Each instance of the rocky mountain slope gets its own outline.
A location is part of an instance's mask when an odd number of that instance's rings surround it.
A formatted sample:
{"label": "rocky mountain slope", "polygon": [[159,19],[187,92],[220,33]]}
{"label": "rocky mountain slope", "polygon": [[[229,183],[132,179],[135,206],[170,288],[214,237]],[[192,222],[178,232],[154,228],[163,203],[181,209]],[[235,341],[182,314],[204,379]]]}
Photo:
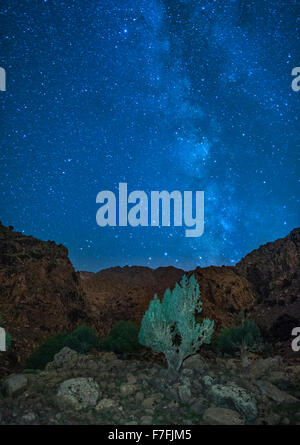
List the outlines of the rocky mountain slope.
{"label": "rocky mountain slope", "polygon": [[85,292],[85,299],[86,309],[93,323],[100,335],[107,335],[110,329],[115,322],[121,320],[128,320],[140,322],[143,315],[155,293],[161,296],[168,287],[174,287],[176,282],[180,280],[185,271],[171,267],[159,268],[154,270],[147,267],[126,267],[116,267],[103,270],[93,275],[89,275],[85,272],[80,272],[82,279],[82,285]]}
{"label": "rocky mountain slope", "polygon": [[26,236],[0,224],[0,311],[7,330],[12,335],[13,341],[12,348],[6,353],[0,353],[0,371],[4,372],[6,368],[17,367],[34,347],[44,339],[57,332],[68,331],[78,323],[88,320],[88,316],[85,310],[85,306],[79,273],[76,273],[68,257],[68,252],[66,248],[51,241],[43,242],[31,236]]}
{"label": "rocky mountain slope", "polygon": [[252,285],[257,299],[257,303],[253,309],[252,314],[253,318],[267,331],[274,340],[289,340],[292,328],[296,326],[300,326],[300,229],[296,228],[286,237],[266,244],[255,250],[250,253],[237,264],[235,268],[236,272],[248,280]]}

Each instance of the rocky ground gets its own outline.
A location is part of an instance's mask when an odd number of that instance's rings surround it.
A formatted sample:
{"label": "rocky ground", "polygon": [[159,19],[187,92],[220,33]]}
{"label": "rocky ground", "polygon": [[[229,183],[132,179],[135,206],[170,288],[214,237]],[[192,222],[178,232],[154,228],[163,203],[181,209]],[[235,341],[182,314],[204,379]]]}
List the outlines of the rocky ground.
{"label": "rocky ground", "polygon": [[255,357],[248,367],[243,369],[238,359],[211,357],[204,359],[199,355],[192,356],[185,361],[178,376],[169,375],[163,363],[148,362],[135,359],[121,360],[113,353],[101,353],[86,355],[80,355],[65,347],[44,370],[34,373],[27,371],[4,378],[1,382],[2,393],[0,397],[0,424],[93,424],[130,425],[163,424],[172,425],[235,424],[265,424],[269,425],[284,424],[300,424],[300,365],[283,364],[281,358],[277,356],[265,359]]}

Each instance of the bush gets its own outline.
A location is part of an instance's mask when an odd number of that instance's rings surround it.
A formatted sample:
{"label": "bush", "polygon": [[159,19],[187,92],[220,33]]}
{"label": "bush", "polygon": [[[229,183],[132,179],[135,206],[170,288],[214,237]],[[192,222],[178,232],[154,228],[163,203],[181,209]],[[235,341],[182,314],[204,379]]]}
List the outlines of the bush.
{"label": "bush", "polygon": [[199,300],[200,296],[199,286],[194,275],[189,278],[184,275],[180,283],[176,285],[173,291],[167,289],[161,303],[156,294],[150,303],[149,308],[144,315],[139,336],[140,343],[153,349],[153,351],[165,354],[169,369],[178,372],[184,359],[195,353],[203,343],[209,344],[211,339],[215,322],[205,319],[198,324],[195,319],[195,312],[201,313],[202,309],[202,304]]}
{"label": "bush", "polygon": [[6,351],[8,351],[8,349],[9,349],[11,345],[12,339],[11,335],[8,333],[6,333],[6,339],[5,337],[6,343]]}
{"label": "bush", "polygon": [[57,354],[65,345],[67,334],[61,333],[49,338],[38,348],[33,352],[26,362],[26,368],[35,369],[44,369],[47,363],[51,362],[53,359],[55,354]]}
{"label": "bush", "polygon": [[87,353],[93,349],[99,347],[99,341],[97,336],[94,330],[87,326],[80,326],[67,336],[65,341],[65,345],[77,352],[81,354]]}
{"label": "bush", "polygon": [[112,328],[108,337],[104,339],[100,342],[100,349],[106,351],[112,351],[116,353],[128,353],[137,352],[141,347],[138,340],[139,328],[135,323],[128,321],[119,321]]}
{"label": "bush", "polygon": [[242,360],[247,360],[247,355],[250,351],[254,352],[260,349],[262,345],[262,340],[260,330],[256,323],[247,319],[242,321],[242,322],[239,326],[235,326],[224,329],[217,337],[215,341],[216,345],[221,352],[231,354],[239,351],[241,356]]}
{"label": "bush", "polygon": [[63,348],[67,346],[80,354],[84,354],[99,346],[99,341],[95,332],[92,328],[85,326],[80,326],[70,334],[61,333],[51,337],[44,342],[40,347],[36,349],[28,359],[26,363],[26,368],[37,369],[44,369],[47,363],[53,361],[54,355],[58,353]]}

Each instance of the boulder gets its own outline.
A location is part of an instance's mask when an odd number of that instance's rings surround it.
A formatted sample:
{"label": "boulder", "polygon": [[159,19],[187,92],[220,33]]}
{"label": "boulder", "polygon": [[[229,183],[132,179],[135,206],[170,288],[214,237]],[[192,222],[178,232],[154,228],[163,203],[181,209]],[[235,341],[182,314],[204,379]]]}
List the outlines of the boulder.
{"label": "boulder", "polygon": [[213,385],[213,378],[211,376],[207,375],[205,375],[202,380],[205,387],[209,387]]}
{"label": "boulder", "polygon": [[28,383],[28,380],[26,376],[22,374],[13,374],[6,378],[3,382],[3,390],[4,394],[10,397],[14,397],[20,394],[25,391],[26,388]]}
{"label": "boulder", "polygon": [[203,372],[204,369],[206,368],[204,360],[197,354],[193,355],[192,355],[185,359],[182,365],[182,369],[188,369]]}
{"label": "boulder", "polygon": [[210,404],[209,403],[205,398],[199,397],[198,396],[197,400],[190,405],[190,410],[194,413],[199,415],[203,415],[204,411],[208,408]]}
{"label": "boulder", "polygon": [[64,347],[61,351],[56,354],[55,353],[54,359],[52,363],[52,366],[56,369],[62,369],[64,368],[71,369],[75,367],[78,360],[79,354],[75,351],[71,349],[68,347]]}
{"label": "boulder", "polygon": [[152,425],[153,421],[153,418],[150,416],[143,416],[141,419],[140,423],[142,424],[140,425]]}
{"label": "boulder", "polygon": [[277,356],[273,357],[270,357],[266,359],[260,359],[252,362],[247,369],[248,373],[249,376],[254,379],[258,379],[268,374],[273,371],[276,371],[280,369],[282,365],[282,361],[281,357]]}
{"label": "boulder", "polygon": [[234,411],[230,409],[214,407],[210,407],[204,412],[203,419],[206,422],[211,425],[244,425],[244,421],[238,412]]}
{"label": "boulder", "polygon": [[190,385],[186,384],[185,384],[178,386],[178,392],[180,400],[184,403],[188,403],[190,401],[191,397],[191,390]]}
{"label": "boulder", "polygon": [[289,404],[299,402],[299,400],[295,397],[279,389],[271,383],[267,381],[266,381],[261,380],[256,382],[257,385],[261,392],[267,396],[267,397],[276,402],[282,404]]}
{"label": "boulder", "polygon": [[93,408],[96,404],[98,399],[99,393],[99,387],[97,383],[91,378],[75,378],[64,381],[60,384],[59,389],[57,395],[57,402],[61,409],[71,408],[77,411],[84,409]]}
{"label": "boulder", "polygon": [[126,397],[135,393],[136,391],[137,393],[137,387],[135,385],[127,383],[123,383],[125,384],[121,384],[120,388],[120,392],[122,397]]}
{"label": "boulder", "polygon": [[102,411],[107,410],[114,409],[117,407],[117,403],[115,400],[107,398],[103,398],[97,405],[95,409],[97,410],[95,411]]}
{"label": "boulder", "polygon": [[219,384],[215,384],[210,386],[208,390],[208,396],[212,402],[216,405],[220,407],[224,407],[236,410],[242,415],[243,415],[248,422],[254,422],[257,416],[257,411],[256,402],[253,396],[247,393],[245,389],[233,384],[226,386]]}
{"label": "boulder", "polygon": [[142,403],[143,407],[146,409],[153,409],[155,405],[156,399],[155,397],[149,397],[145,399],[144,399]]}

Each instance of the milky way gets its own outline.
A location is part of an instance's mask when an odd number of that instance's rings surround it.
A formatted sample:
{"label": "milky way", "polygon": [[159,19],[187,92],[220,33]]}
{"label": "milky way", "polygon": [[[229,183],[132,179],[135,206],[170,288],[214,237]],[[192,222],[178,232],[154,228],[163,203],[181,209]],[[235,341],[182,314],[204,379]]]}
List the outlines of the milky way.
{"label": "milky way", "polygon": [[[48,1],[0,0],[0,64],[7,72],[7,92],[1,92],[0,209],[2,223],[45,240],[52,239],[67,246],[76,269],[93,270],[118,265],[135,264],[153,267],[172,265],[188,269],[197,266],[232,264],[261,244],[286,235],[299,224],[299,165],[300,129],[299,120],[300,94],[291,89],[293,67],[300,66],[299,23],[299,5],[294,1],[254,1],[150,0]],[[99,227],[96,223],[96,195],[101,190],[117,190],[119,182],[127,182],[130,190],[205,190],[205,231],[200,238],[185,238],[183,229],[175,227]]]}

